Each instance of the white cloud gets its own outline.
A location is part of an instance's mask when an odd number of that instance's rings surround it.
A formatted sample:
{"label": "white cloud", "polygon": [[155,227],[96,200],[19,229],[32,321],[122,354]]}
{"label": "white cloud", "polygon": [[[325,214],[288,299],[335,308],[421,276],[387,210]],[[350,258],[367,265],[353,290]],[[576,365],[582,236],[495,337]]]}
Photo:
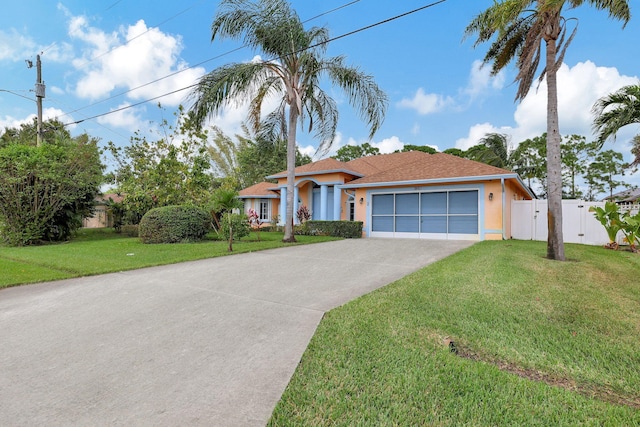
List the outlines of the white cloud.
{"label": "white cloud", "polygon": [[[128,90],[138,87],[140,88],[128,93],[127,97],[134,100],[148,99],[192,85],[205,71],[201,66],[188,70],[188,65],[179,58],[183,48],[181,38],[164,33],[157,28],[148,28],[143,20],[109,33],[91,26],[87,18],[83,16],[72,16],[69,21],[68,32],[73,39],[83,42],[86,46],[82,57],[73,61],[74,67],[82,73],[75,91],[80,98],[97,99],[108,95],[116,88]],[[159,99],[165,105],[176,106],[185,100],[186,90]],[[172,77],[162,78],[173,73]]]}
{"label": "white cloud", "polygon": [[442,110],[448,106],[453,104],[454,102],[452,98],[436,94],[428,94],[424,92],[423,88],[419,88],[412,99],[404,98],[396,104],[400,107],[403,108],[413,109],[421,115],[425,115],[437,112]]}
{"label": "white cloud", "polygon": [[381,154],[393,153],[398,150],[402,150],[405,144],[396,136],[390,136],[392,137],[386,138],[379,142],[372,142],[371,145],[379,149]]}
{"label": "white cloud", "polygon": [[32,57],[34,53],[38,50],[37,45],[35,41],[12,28],[7,31],[0,30],[0,60],[18,61],[22,61],[26,58]]}
{"label": "white cloud", "polygon": [[458,148],[462,150],[466,150],[475,145],[477,145],[480,139],[484,138],[487,133],[492,133],[513,134],[513,129],[508,127],[498,128],[490,123],[486,122],[487,123],[477,124],[470,128],[467,137],[458,139],[455,144],[455,148]]}
{"label": "white cloud", "polygon": [[[4,118],[0,118],[0,134],[3,133],[5,128],[17,128],[24,124],[31,123],[36,117],[35,113],[27,116],[23,118],[17,118],[10,116],[5,116]],[[43,121],[59,117],[65,114],[62,110],[55,108],[43,108]],[[77,125],[69,125],[66,129],[74,129]]]}
{"label": "white cloud", "polygon": [[143,128],[144,120],[139,114],[141,110],[134,107],[129,109],[130,103],[123,103],[110,110],[113,111],[123,108],[122,110],[96,118],[99,124],[123,128],[128,130],[134,132]]}
{"label": "white cloud", "polygon": [[470,97],[474,99],[486,92],[488,88],[495,90],[500,90],[504,87],[505,79],[505,74],[504,70],[500,71],[496,76],[491,76],[491,67],[487,66],[483,66],[482,61],[477,60],[473,62],[469,77],[468,85],[463,92]]}
{"label": "white cloud", "polygon": [[[593,138],[591,108],[598,98],[613,92],[623,86],[637,83],[638,78],[620,75],[616,68],[600,67],[589,61],[579,63],[572,67],[563,64],[558,72],[558,106],[560,131],[562,135],[577,134],[586,136],[589,140]],[[491,123],[476,124],[470,128],[467,136],[456,141],[456,148],[466,149],[475,144],[487,133],[496,132],[511,135],[511,141],[516,144],[526,139],[541,135],[546,132],[547,94],[546,81],[543,81],[538,88],[536,82],[524,100],[518,104],[514,116],[516,127],[502,126]],[[627,134],[629,138],[634,134],[625,130],[620,135],[622,140]]]}

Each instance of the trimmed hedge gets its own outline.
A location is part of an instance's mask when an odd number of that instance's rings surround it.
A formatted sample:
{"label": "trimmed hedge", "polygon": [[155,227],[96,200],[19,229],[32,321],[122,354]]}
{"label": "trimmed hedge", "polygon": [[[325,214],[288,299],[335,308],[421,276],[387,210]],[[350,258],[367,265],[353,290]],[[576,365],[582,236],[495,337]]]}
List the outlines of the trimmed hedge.
{"label": "trimmed hedge", "polygon": [[310,235],[322,235],[345,238],[362,238],[362,232],[363,222],[359,221],[319,221],[313,220],[304,222],[301,226],[298,226],[296,230],[297,234]]}
{"label": "trimmed hedge", "polygon": [[120,226],[120,233],[124,234],[129,237],[139,237],[139,227],[138,225],[134,225],[126,224],[128,225],[124,225]]}
{"label": "trimmed hedge", "polygon": [[175,206],[169,206],[151,209],[143,217],[140,222],[138,230],[140,239],[144,243],[173,243],[190,242],[202,240],[209,230],[211,218],[209,213],[205,210],[194,206],[179,205]]}

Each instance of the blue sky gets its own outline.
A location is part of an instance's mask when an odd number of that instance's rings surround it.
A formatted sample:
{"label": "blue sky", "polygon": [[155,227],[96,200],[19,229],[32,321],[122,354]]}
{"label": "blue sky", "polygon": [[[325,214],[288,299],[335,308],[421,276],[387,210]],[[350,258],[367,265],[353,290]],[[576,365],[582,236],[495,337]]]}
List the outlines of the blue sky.
{"label": "blue sky", "polygon": [[[189,86],[205,73],[225,63],[251,60],[257,54],[248,49],[227,53],[240,45],[232,41],[210,43],[210,25],[218,2],[213,0],[177,1],[157,0],[84,0],[46,1],[24,0],[5,3],[0,20],[0,127],[15,126],[34,117],[36,106],[32,99],[36,72],[24,63],[41,53],[47,95],[44,101],[44,117],[56,117],[66,123],[82,120]],[[386,120],[371,142],[383,152],[391,152],[405,144],[430,145],[442,150],[453,147],[467,149],[490,131],[508,134],[513,144],[544,133],[546,125],[546,87],[534,88],[522,103],[516,104],[513,66],[494,78],[479,64],[488,46],[473,47],[473,40],[463,40],[463,31],[472,18],[491,4],[493,0],[449,0],[411,15],[332,42],[327,54],[347,56],[347,62],[373,75],[390,99]],[[632,19],[626,28],[603,13],[585,6],[564,12],[578,27],[578,34],[569,49],[559,73],[560,130],[563,135],[579,134],[591,139],[591,107],[597,98],[639,80],[640,19]],[[293,0],[292,4],[303,20],[321,15],[306,24],[329,27],[332,36],[338,36],[431,3],[431,1],[327,0],[320,2]],[[186,90],[154,101],[70,126],[72,133],[84,132],[123,146],[135,130],[145,132],[164,118],[171,120],[176,107],[185,101]],[[339,133],[333,151],[345,144],[357,144],[367,141],[368,132],[339,91],[331,91],[340,107]],[[238,133],[247,109],[240,106],[228,109],[212,122],[229,134]],[[630,125],[619,134],[617,141],[606,145],[623,153],[629,159],[629,142],[639,129]],[[298,143],[302,150],[313,155],[318,141],[299,131]],[[637,185],[640,181],[638,174],[627,178]],[[184,69],[172,77],[146,84]],[[157,108],[158,101],[165,107],[164,113]],[[640,9],[631,9],[636,17]]]}

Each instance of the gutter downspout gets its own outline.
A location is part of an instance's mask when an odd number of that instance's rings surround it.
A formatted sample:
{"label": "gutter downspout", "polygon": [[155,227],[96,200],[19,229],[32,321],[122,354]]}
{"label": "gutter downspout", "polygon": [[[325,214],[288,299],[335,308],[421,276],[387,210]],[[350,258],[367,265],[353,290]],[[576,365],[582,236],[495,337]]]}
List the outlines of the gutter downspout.
{"label": "gutter downspout", "polygon": [[504,178],[501,178],[502,198],[502,239],[506,241],[506,201],[505,182]]}

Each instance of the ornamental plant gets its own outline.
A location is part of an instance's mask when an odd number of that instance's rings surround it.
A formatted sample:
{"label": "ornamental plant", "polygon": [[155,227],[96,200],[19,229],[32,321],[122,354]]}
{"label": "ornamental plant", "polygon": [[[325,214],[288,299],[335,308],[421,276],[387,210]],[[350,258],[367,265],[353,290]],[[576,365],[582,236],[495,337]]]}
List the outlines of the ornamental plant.
{"label": "ornamental plant", "polygon": [[297,218],[300,224],[311,219],[311,213],[305,205],[301,205],[298,209],[296,213]]}
{"label": "ornamental plant", "polygon": [[624,239],[630,246],[630,250],[635,253],[638,253],[637,243],[640,238],[640,211],[632,216],[629,210],[622,215],[621,220],[622,225],[621,229],[625,236]]}
{"label": "ornamental plant", "polygon": [[618,245],[616,241],[617,235],[621,228],[622,224],[620,218],[620,214],[618,205],[612,201],[607,201],[604,208],[597,206],[592,206],[589,208],[589,212],[593,212],[596,219],[602,224],[606,231],[610,240],[608,244],[605,245],[606,248],[616,250],[618,249]]}
{"label": "ornamental plant", "polygon": [[263,222],[260,218],[259,214],[258,213],[255,209],[251,208],[247,211],[247,213],[248,221],[250,226],[256,233],[258,241],[260,240],[260,229]]}

